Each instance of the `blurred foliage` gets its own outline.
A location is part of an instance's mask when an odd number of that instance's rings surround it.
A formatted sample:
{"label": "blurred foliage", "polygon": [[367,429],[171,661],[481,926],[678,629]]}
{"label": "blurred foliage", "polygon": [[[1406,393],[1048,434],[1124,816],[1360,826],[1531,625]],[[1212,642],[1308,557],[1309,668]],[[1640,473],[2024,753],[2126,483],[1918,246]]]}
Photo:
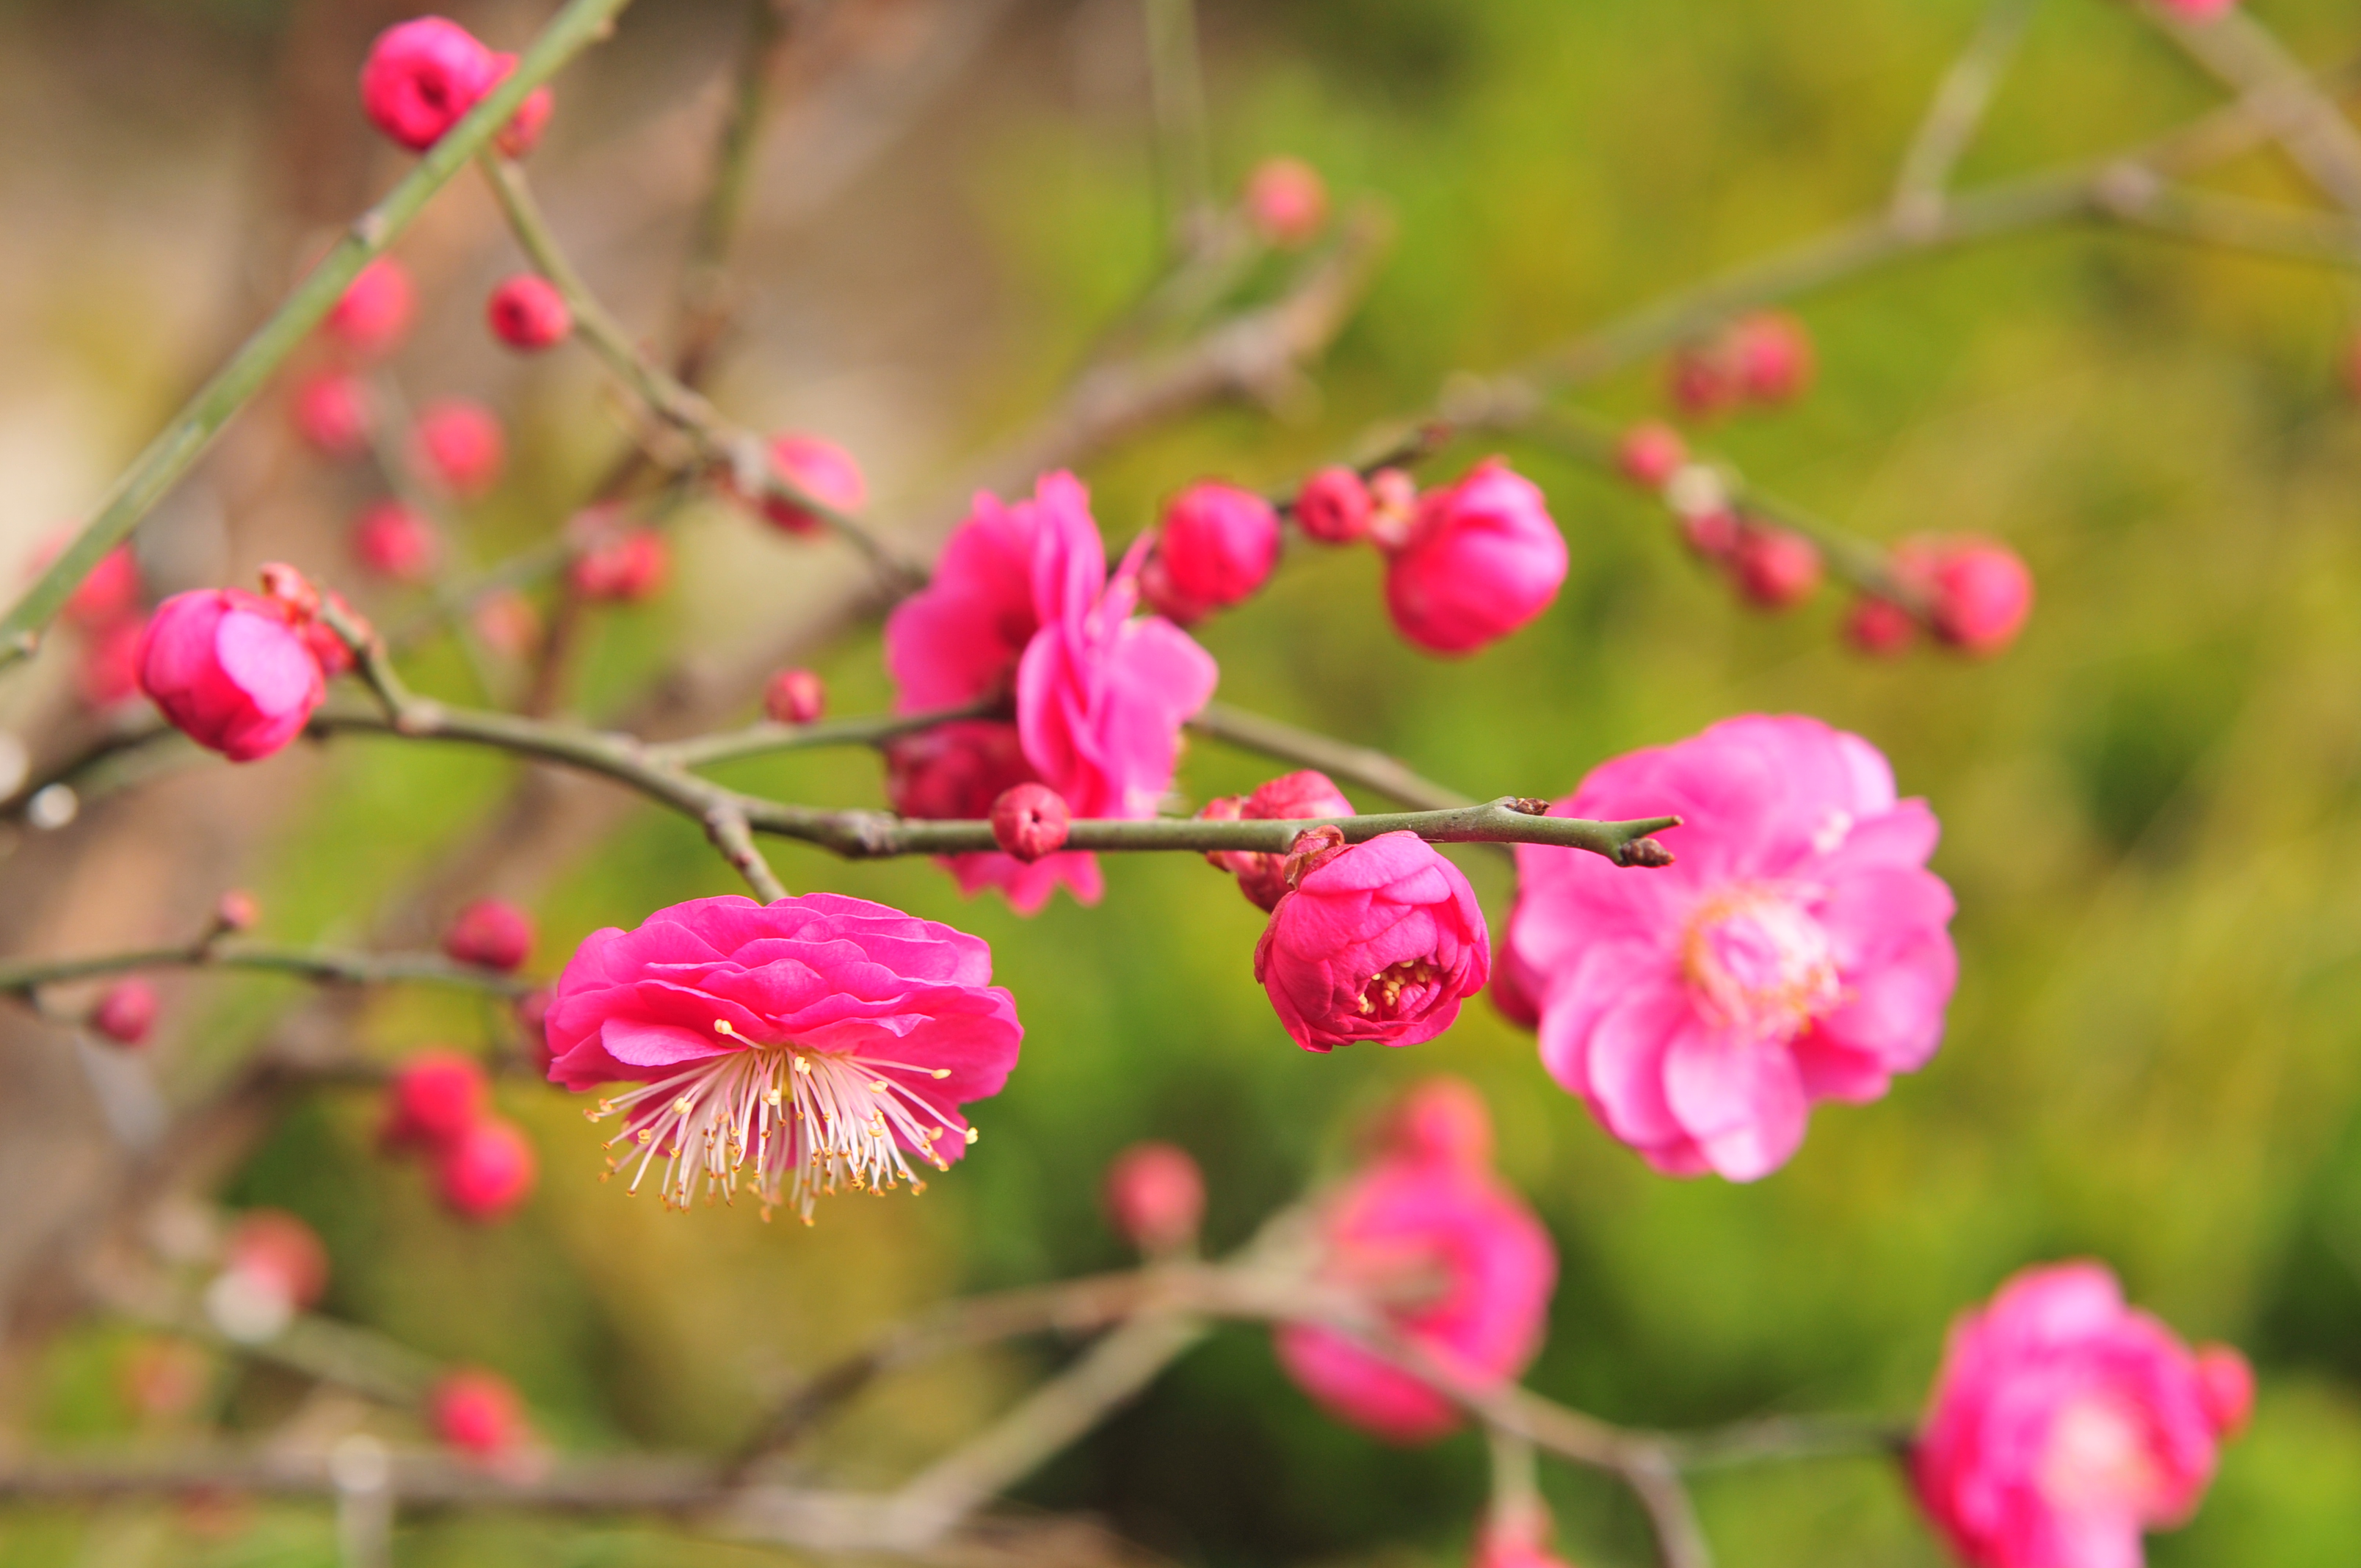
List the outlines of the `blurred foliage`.
{"label": "blurred foliage", "polygon": [[[1686,560],[1650,504],[1545,451],[1504,444],[1549,492],[1576,556],[1559,607],[1522,635],[1463,663],[1422,659],[1388,630],[1369,553],[1298,551],[1262,600],[1202,630],[1230,699],[1381,746],[1471,793],[1565,793],[1596,760],[1744,710],[1807,711],[1871,737],[1946,824],[1937,865],[1959,892],[1962,980],[1944,1053],[1873,1108],[1824,1108],[1796,1161],[1759,1186],[1659,1179],[1595,1127],[1486,1007],[1417,1051],[1312,1057],[1289,1047],[1249,975],[1258,915],[1192,858],[1115,859],[1104,905],[1017,920],[917,862],[850,866],[781,849],[786,879],[880,898],[985,935],[1029,1027],[1025,1059],[970,1158],[918,1204],[837,1200],[808,1233],[725,1212],[668,1217],[605,1186],[577,1106],[527,1084],[501,1091],[544,1151],[540,1196],[505,1230],[463,1233],[372,1152],[372,1108],[335,1095],[291,1118],[228,1195],[292,1207],[323,1229],[338,1265],[331,1310],[515,1377],[563,1446],[729,1445],[786,1382],[926,1299],[1123,1264],[1094,1212],[1096,1172],[1132,1138],[1179,1140],[1210,1172],[1213,1241],[1227,1245],[1343,1157],[1352,1124],[1418,1073],[1464,1072],[1495,1105],[1506,1168],[1549,1220],[1565,1267],[1537,1388],[1617,1420],[1683,1426],[1777,1411],[1915,1409],[1950,1314],[2026,1263],[2090,1254],[2187,1334],[2247,1345],[2263,1377],[2258,1416],[2195,1524],[2154,1544],[2158,1563],[2348,1564],[2361,1543],[2361,427],[2331,367],[2354,315],[2345,279],[2109,233],[2070,231],[1908,265],[1799,302],[1821,348],[1821,387],[1794,411],[1709,433],[1752,477],[1870,535],[1980,530],[2006,537],[2033,562],[2042,598],[2023,645],[1998,663],[1860,663],[1838,646],[1838,595],[1784,620],[1750,615]],[[1283,484],[1377,417],[1421,407],[1455,367],[1487,367],[1878,203],[1927,93],[1975,20],[1973,0],[1668,0],[1570,7],[1559,0],[1212,0],[1206,19],[1218,160],[1232,178],[1268,150],[1310,157],[1346,199],[1379,195],[1401,220],[1398,251],[1299,421],[1212,413],[1114,455],[1089,474],[1111,540],[1198,472]],[[1026,1489],[1027,1502],[1103,1511],[1125,1532],[1191,1563],[1455,1561],[1486,1487],[1474,1439],[1399,1453],[1326,1422],[1278,1376],[1262,1334],[1229,1329]],[[960,177],[1003,279],[1010,378],[984,396],[986,423],[1009,422],[1151,265],[1155,205],[1143,136],[1105,137],[1045,89],[967,137]],[[354,741],[264,886],[276,936],[342,933],[510,776],[497,760]],[[2124,144],[2203,108],[2212,90],[2122,5],[2064,0],[2043,10],[1965,172],[1971,179]],[[1700,1504],[1730,1568],[1939,1562],[1890,1469],[1842,1460],[1705,1477]],[[269,1509],[241,1534],[163,1509],[0,1526],[0,1562],[331,1563],[324,1519]],[[543,902],[544,971],[587,930],[736,885],[691,827],[645,812]],[[905,1379],[862,1406],[822,1451],[846,1480],[879,1481],[957,1436],[1057,1353],[1017,1349]],[[739,1563],[774,1559],[631,1529],[433,1518],[404,1528],[409,1564]],[[103,1369],[118,1339],[97,1330],[61,1344],[45,1381],[49,1434],[82,1442],[126,1431]],[[1636,1513],[1595,1477],[1552,1472],[1547,1485],[1579,1562],[1644,1562]],[[613,617],[593,654],[593,694],[624,692],[697,613],[675,602]],[[876,802],[875,763],[856,753],[741,764],[734,777],[789,799]],[[472,1004],[398,997],[368,1021],[385,1051],[499,1032]],[[2352,49],[2350,6],[2280,0],[2268,16],[2314,58]],[[286,993],[263,985],[228,992],[201,1045],[223,1060]],[[885,700],[873,634],[823,666],[841,712]],[[1191,797],[1249,787],[1269,769],[1202,747],[1183,773]],[[2286,170],[2259,154],[2222,177],[2250,194],[2290,195]],[[1618,416],[1654,405],[1654,366],[1597,391]],[[544,427],[539,461],[569,475],[596,465]],[[741,521],[706,511],[686,525],[691,560]],[[1467,857],[1496,915],[1508,887],[1496,860]],[[233,1420],[271,1407],[268,1387],[228,1390]]]}

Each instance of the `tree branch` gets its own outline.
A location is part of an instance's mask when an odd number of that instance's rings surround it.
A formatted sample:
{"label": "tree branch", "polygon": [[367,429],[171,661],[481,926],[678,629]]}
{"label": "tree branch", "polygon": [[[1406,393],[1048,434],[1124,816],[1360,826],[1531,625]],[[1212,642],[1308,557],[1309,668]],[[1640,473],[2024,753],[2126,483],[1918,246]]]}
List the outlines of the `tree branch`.
{"label": "tree branch", "polygon": [[2277,140],[2308,178],[2348,214],[2361,219],[2361,136],[2267,27],[2242,5],[2200,21],[2185,18],[2149,0],[2141,9],[2197,63],[2240,95],[2238,106]]}
{"label": "tree branch", "polygon": [[184,947],[133,950],[66,959],[0,963],[0,992],[27,996],[39,987],[127,972],[178,968],[204,968],[276,973],[336,985],[423,983],[518,996],[533,988],[533,981],[454,961],[434,953],[366,953],[255,944],[224,945],[209,941]]}
{"label": "tree branch", "polygon": [[1971,42],[1945,74],[1902,162],[1888,211],[1891,221],[1905,226],[1922,226],[1938,218],[1953,170],[1982,123],[2000,81],[2021,41],[2039,0],[1992,0]]}
{"label": "tree branch", "polygon": [[1351,744],[1280,720],[1211,702],[1187,725],[1191,730],[1232,746],[1325,773],[1334,780],[1360,785],[1404,804],[1425,810],[1449,810],[1473,804],[1467,796],[1421,777],[1388,753]]}

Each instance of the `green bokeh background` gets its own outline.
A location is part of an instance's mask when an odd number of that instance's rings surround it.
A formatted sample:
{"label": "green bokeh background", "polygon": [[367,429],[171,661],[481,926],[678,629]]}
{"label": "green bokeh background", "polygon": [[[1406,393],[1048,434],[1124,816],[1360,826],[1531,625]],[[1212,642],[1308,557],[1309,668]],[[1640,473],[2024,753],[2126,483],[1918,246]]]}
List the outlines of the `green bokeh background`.
{"label": "green bokeh background", "polygon": [[[1958,893],[1961,980],[1943,1054],[1874,1107],[1825,1109],[1792,1165],[1756,1186],[1658,1179],[1596,1128],[1487,1007],[1428,1047],[1314,1057],[1289,1046],[1249,974],[1259,916],[1191,858],[1110,860],[1104,905],[1018,920],[917,862],[850,867],[788,847],[774,857],[790,883],[876,897],[984,935],[1028,1025],[1024,1059],[971,1157],[917,1203],[837,1200],[810,1232],[727,1212],[673,1216],[604,1187],[578,1105],[527,1084],[502,1091],[543,1150],[543,1189],[513,1224],[479,1234],[440,1219],[415,1175],[370,1156],[371,1106],[329,1095],[290,1120],[227,1195],[306,1214],[336,1256],[331,1311],[514,1377],[558,1445],[726,1448],[781,1387],[903,1310],[942,1295],[1120,1266],[1095,1208],[1096,1173],[1133,1138],[1179,1140],[1209,1172],[1212,1241],[1227,1245],[1344,1156],[1352,1123],[1421,1072],[1465,1073],[1495,1107],[1505,1169],[1547,1219],[1564,1266],[1536,1388],[1614,1420],[1678,1427],[1774,1412],[1915,1410],[1952,1313],[2027,1263],[2091,1255],[2185,1333],[2246,1346],[2262,1376],[2257,1415],[2193,1526],[2153,1543],[2157,1563],[2349,1564],[2361,1555],[2361,427],[2336,374],[2355,302],[2344,276],[2072,227],[1895,268],[1798,302],[1820,348],[1821,386],[1792,412],[1732,421],[1709,437],[1761,482],[1866,535],[1986,531],[2023,551],[2041,585],[2031,630],[2004,660],[1861,663],[1839,645],[1839,596],[1776,620],[1737,609],[1644,499],[1544,450],[1498,443],[1548,491],[1575,561],[1557,607],[1531,629],[1464,663],[1423,659],[1389,632],[1369,552],[1297,552],[1261,599],[1202,629],[1229,700],[1380,746],[1471,794],[1565,794],[1598,759],[1743,711],[1806,711],[1871,738],[1945,824],[1936,866]],[[1260,5],[1206,5],[1216,161],[1230,181],[1267,150],[1296,151],[1400,218],[1398,248],[1298,418],[1205,414],[1089,470],[1108,535],[1120,543],[1177,482],[1207,471],[1277,486],[1342,447],[1372,418],[1422,406],[1455,367],[1488,367],[1880,203],[1926,94],[1979,14],[1970,0],[1363,0]],[[1227,1329],[1024,1491],[1027,1503],[1095,1510],[1153,1548],[1200,1563],[1457,1562],[1485,1489],[1476,1439],[1396,1452],[1325,1421],[1278,1375],[1261,1333]],[[1153,265],[1157,207],[1145,144],[1094,133],[1046,91],[980,123],[957,171],[1001,277],[1015,380],[987,395],[980,425],[1013,419]],[[2202,111],[2215,91],[2125,5],[2053,0],[1963,170],[1970,181],[2119,146]],[[276,936],[350,930],[356,893],[391,886],[509,775],[485,758],[355,741],[262,884]],[[1697,1496],[1721,1562],[1735,1568],[1941,1562],[1889,1466],[1840,1459],[1705,1476]],[[1052,1346],[948,1362],[868,1399],[812,1456],[834,1479],[882,1483],[971,1427],[1060,1353]],[[211,1541],[155,1514],[16,1515],[0,1523],[0,1563],[332,1563],[325,1519],[291,1508]],[[588,930],[735,884],[691,827],[648,813],[540,905],[546,970]],[[397,1560],[410,1565],[741,1563],[777,1558],[642,1529],[439,1518],[405,1525]],[[110,1331],[70,1337],[43,1370],[59,1439],[115,1441]],[[1550,1471],[1565,1547],[1583,1564],[1647,1561],[1637,1513],[1596,1477]],[[874,762],[850,754],[744,765],[730,776],[786,799],[875,803]],[[674,601],[617,620],[596,652],[598,686],[622,693],[693,613]],[[402,996],[370,1018],[387,1052],[492,1026],[469,1005]],[[2310,59],[2352,48],[2351,10],[2328,0],[2266,0],[2258,8]],[[841,712],[885,701],[872,634],[823,666]],[[1182,772],[1192,799],[1249,786],[1271,769],[1201,746]],[[200,1048],[231,1049],[284,993],[228,993]],[[1655,366],[1598,388],[1589,407],[1622,418],[1654,405]],[[2220,181],[2272,200],[2303,193],[2274,157],[2253,156]],[[255,1373],[224,1395],[241,1422],[284,1411],[292,1392]],[[1505,912],[1502,867],[1466,857],[1492,913]],[[684,547],[744,522],[692,518]]]}

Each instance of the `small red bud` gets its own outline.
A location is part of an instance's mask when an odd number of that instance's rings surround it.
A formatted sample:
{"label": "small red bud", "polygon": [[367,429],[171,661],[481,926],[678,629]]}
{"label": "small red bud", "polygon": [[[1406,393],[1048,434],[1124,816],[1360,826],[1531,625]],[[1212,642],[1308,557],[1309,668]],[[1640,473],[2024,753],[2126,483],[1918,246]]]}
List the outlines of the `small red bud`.
{"label": "small red bud", "polygon": [[497,483],[506,461],[506,437],[500,421],[490,410],[472,400],[454,398],[430,404],[419,417],[412,436],[412,459],[420,475],[440,491],[463,499],[482,496]]}
{"label": "small red bud", "polygon": [[530,916],[514,904],[489,898],[474,901],[460,911],[443,938],[444,951],[456,961],[511,973],[524,963],[534,941],[534,927]]}
{"label": "small red bud", "polygon": [[373,421],[373,404],[367,386],[360,378],[345,371],[325,371],[310,376],[295,386],[291,401],[291,417],[299,436],[314,450],[331,458],[351,458],[368,451]]}
{"label": "small red bud", "polygon": [[490,330],[503,344],[523,352],[541,352],[564,341],[573,331],[572,311],[558,289],[546,279],[529,272],[507,278],[495,288],[488,299],[487,318]]}
{"label": "small red bud", "polygon": [[366,509],[354,522],[350,542],[355,558],[370,572],[401,584],[420,585],[433,576],[441,556],[441,542],[429,518],[397,500],[382,500]]}
{"label": "small red bud", "polygon": [[449,1148],[486,1114],[489,1104],[489,1083],[482,1066],[472,1058],[451,1049],[431,1048],[415,1053],[400,1066],[388,1082],[379,1129],[380,1143],[386,1149],[440,1151]]}
{"label": "small red bud", "polygon": [[774,723],[807,726],[822,717],[826,707],[826,688],[821,677],[810,670],[798,667],[778,671],[771,676],[764,689],[765,713]]}
{"label": "small red bud", "polygon": [[2197,1346],[2196,1354],[2201,1399],[2209,1420],[2219,1436],[2228,1439],[2245,1429],[2251,1414],[2255,1393],[2253,1372],[2245,1356],[2233,1347],[2216,1343]]}
{"label": "small red bud", "polygon": [[1808,389],[1817,368],[1811,338],[1800,321],[1785,313],[1763,313],[1741,319],[1729,331],[1729,357],[1734,367],[1740,392],[1750,401],[1773,404],[1789,401]]}
{"label": "small red bud", "polygon": [[1119,1235],[1143,1253],[1166,1255],[1193,1241],[1202,1221],[1205,1199],[1204,1182],[1197,1162],[1183,1149],[1166,1142],[1143,1142],[1123,1151],[1108,1167],[1103,1186],[1103,1201],[1109,1222]]}
{"label": "small red bud", "polygon": [[1618,465],[1621,473],[1633,483],[1651,489],[1661,489],[1686,461],[1686,447],[1680,434],[1665,423],[1648,422],[1634,426],[1625,433],[1618,446]]}
{"label": "small red bud", "polygon": [[498,1375],[482,1369],[462,1368],[445,1375],[433,1388],[428,1400],[430,1420],[437,1440],[449,1449],[476,1461],[493,1461],[511,1455],[531,1440],[522,1402],[511,1386]]}
{"label": "small red bud", "polygon": [[994,839],[1003,850],[1023,861],[1033,862],[1060,850],[1068,839],[1071,817],[1068,804],[1060,795],[1039,783],[1022,783],[1005,790],[994,801],[990,817]]}
{"label": "small red bud", "polygon": [[632,602],[651,597],[661,589],[669,574],[669,551],[664,536],[649,528],[623,528],[607,508],[594,508],[577,516],[568,529],[581,549],[569,572],[575,590],[589,600],[613,603]]}
{"label": "small red bud", "polygon": [[1916,635],[1916,624],[1909,613],[1893,601],[1867,594],[1857,600],[1846,622],[1845,634],[1850,643],[1858,651],[1873,657],[1887,658],[1897,657],[1906,650]]}
{"label": "small red bud", "polygon": [[1667,390],[1671,402],[1682,414],[1693,419],[1708,417],[1725,412],[1736,403],[1741,394],[1738,373],[1725,345],[1718,341],[1688,344],[1675,352],[1667,367]]}
{"label": "small red bud", "polygon": [[1298,247],[1316,237],[1326,223],[1329,197],[1323,179],[1316,169],[1300,159],[1281,156],[1266,159],[1249,173],[1243,203],[1249,224],[1266,243],[1284,248]]}
{"label": "small red bud", "polygon": [[1819,550],[1806,538],[1790,531],[1750,521],[1742,523],[1730,565],[1741,596],[1759,608],[1774,610],[1789,609],[1809,597],[1821,581],[1822,565]]}
{"label": "small red bud", "polygon": [[152,987],[145,981],[135,979],[117,981],[103,993],[90,1019],[97,1032],[120,1044],[135,1047],[146,1041],[159,1012],[158,997]]}
{"label": "small red bud", "polygon": [[2006,546],[1988,540],[1962,539],[1945,542],[1926,571],[1930,599],[1929,625],[1938,639],[1972,656],[1991,656],[2007,648],[2023,629],[2032,607],[2035,584],[2023,560]]}
{"label": "small red bud", "polygon": [[487,1116],[477,1122],[443,1152],[437,1172],[438,1192],[447,1208],[461,1218],[483,1224],[503,1219],[530,1195],[537,1180],[537,1155],[521,1130],[507,1121]]}
{"label": "small red bud", "polygon": [[1334,465],[1313,473],[1299,491],[1294,507],[1295,522],[1306,536],[1325,543],[1341,544],[1355,542],[1368,533],[1374,504],[1368,486],[1353,467]]}
{"label": "small red bud", "polygon": [[537,645],[542,633],[542,616],[533,601],[516,589],[500,589],[488,595],[476,605],[470,621],[478,638],[494,652],[510,658],[522,658]]}
{"label": "small red bud", "polygon": [[215,906],[214,918],[220,928],[226,932],[245,932],[258,923],[260,913],[259,903],[251,893],[243,889],[231,889],[222,894]]}
{"label": "small red bud", "polygon": [[391,350],[407,333],[414,313],[415,292],[406,269],[391,256],[379,256],[361,269],[324,321],[324,331],[344,347],[362,358],[375,358]]}
{"label": "small red bud", "polygon": [[240,1215],[225,1244],[225,1268],[266,1288],[284,1301],[290,1310],[300,1310],[317,1303],[326,1290],[331,1265],[325,1246],[312,1227],[294,1214],[277,1209],[252,1209]]}

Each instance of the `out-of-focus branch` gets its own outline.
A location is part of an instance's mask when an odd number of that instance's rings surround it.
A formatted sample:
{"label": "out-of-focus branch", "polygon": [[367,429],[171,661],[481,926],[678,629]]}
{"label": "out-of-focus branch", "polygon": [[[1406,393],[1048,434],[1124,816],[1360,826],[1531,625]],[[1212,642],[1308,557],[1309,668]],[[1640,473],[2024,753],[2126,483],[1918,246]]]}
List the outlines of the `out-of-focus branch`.
{"label": "out-of-focus branch", "polygon": [[2144,12],[2197,63],[2240,95],[2237,106],[2278,141],[2306,176],[2348,214],[2361,218],[2361,134],[2318,86],[2307,70],[2246,7],[2237,6],[2202,20],[2187,18],[2151,0],[2147,0]]}
{"label": "out-of-focus branch", "polygon": [[730,318],[727,263],[743,217],[757,148],[769,104],[772,80],[791,29],[779,0],[744,0],[746,34],[741,49],[732,93],[714,156],[712,175],[694,222],[690,246],[679,280],[675,371],[685,385],[697,386]]}
{"label": "out-of-focus branch", "polygon": [[489,970],[460,964],[434,953],[366,953],[252,944],[224,945],[211,940],[187,946],[0,964],[0,992],[24,996],[43,986],[128,972],[174,968],[205,968],[276,973],[335,985],[423,983],[519,995],[532,988],[532,981]]}
{"label": "out-of-focus branch", "polygon": [[1148,62],[1156,135],[1156,157],[1169,231],[1175,249],[1184,254],[1195,251],[1209,239],[1213,214],[1205,102],[1193,0],[1142,0]]}
{"label": "out-of-focus branch", "polygon": [[649,747],[648,755],[657,762],[689,768],[788,751],[851,746],[881,747],[896,739],[961,720],[988,718],[1005,714],[1005,703],[986,700],[961,707],[914,714],[883,714],[822,720],[802,725],[760,722],[744,728]]}
{"label": "out-of-focus branch", "polygon": [[1953,170],[1981,125],[2004,73],[2017,49],[2039,0],[1992,0],[1968,46],[1945,74],[1903,160],[1889,207],[1890,219],[1905,226],[1923,225],[1938,218]]}
{"label": "out-of-focus branch", "polygon": [[1326,773],[1335,780],[1362,786],[1422,810],[1451,810],[1473,804],[1467,796],[1422,778],[1388,753],[1345,742],[1283,721],[1212,702],[1188,724],[1192,731],[1229,745]]}

